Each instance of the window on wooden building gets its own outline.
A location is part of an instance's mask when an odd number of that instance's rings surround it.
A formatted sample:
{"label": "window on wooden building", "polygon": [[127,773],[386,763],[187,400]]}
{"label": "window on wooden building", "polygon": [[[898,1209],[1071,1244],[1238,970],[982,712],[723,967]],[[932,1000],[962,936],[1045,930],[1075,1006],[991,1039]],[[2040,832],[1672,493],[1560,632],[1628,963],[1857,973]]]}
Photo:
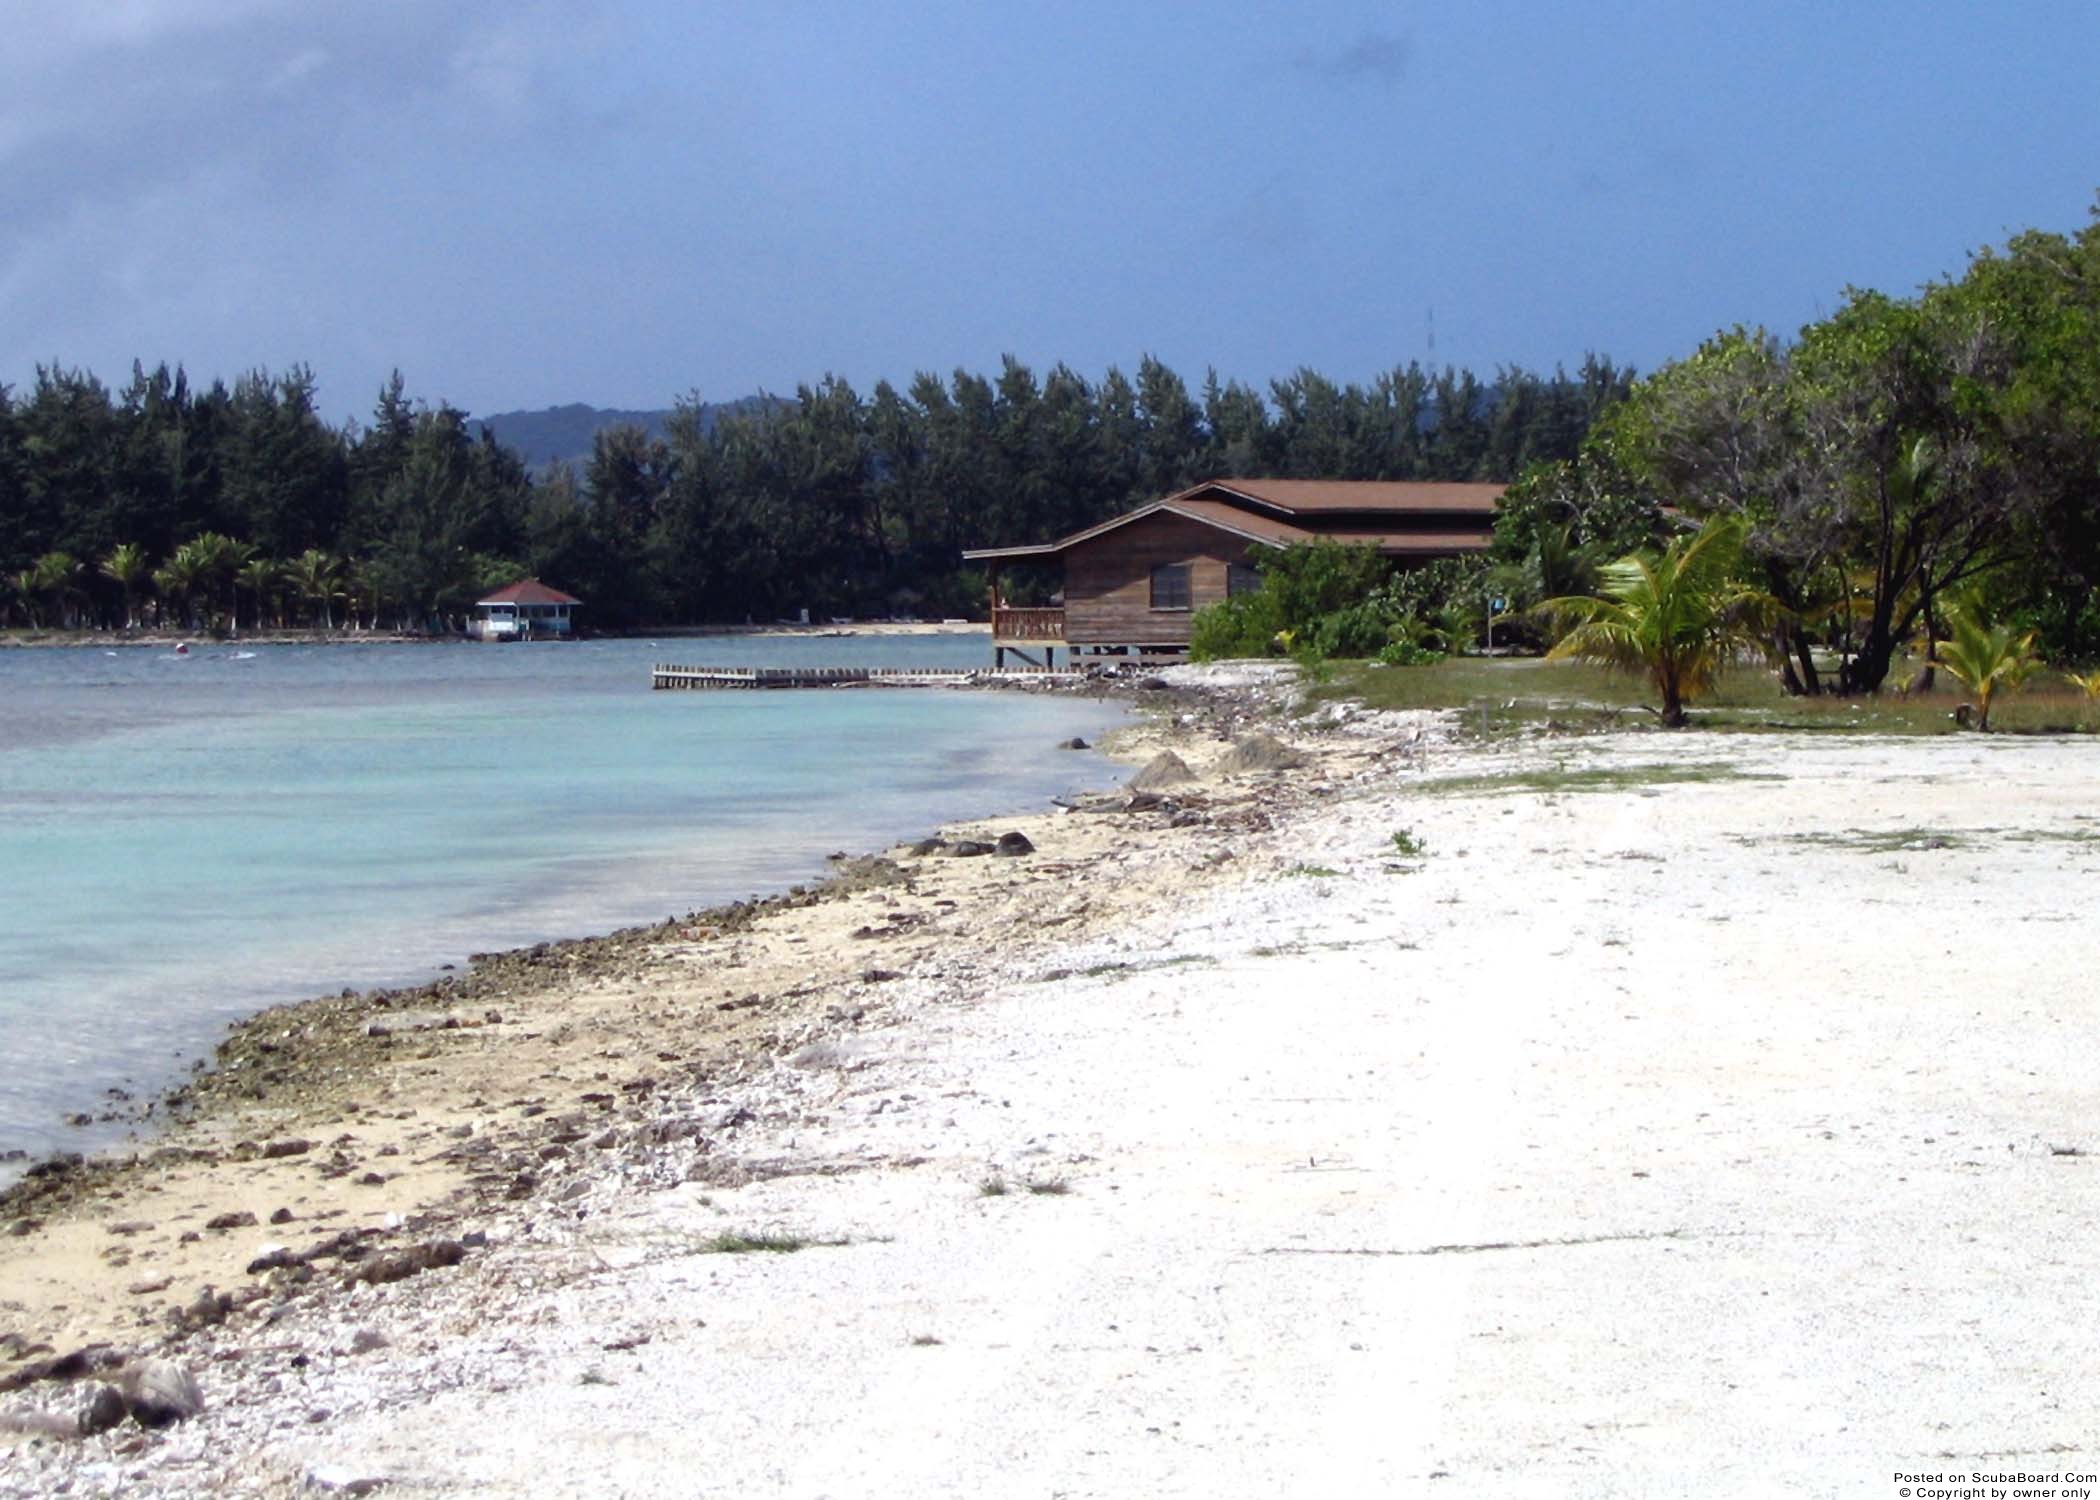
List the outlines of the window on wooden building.
{"label": "window on wooden building", "polygon": [[1188,563],[1159,565],[1152,568],[1150,576],[1150,608],[1154,610],[1189,610],[1191,606],[1191,568]]}
{"label": "window on wooden building", "polygon": [[1228,564],[1227,589],[1228,598],[1256,592],[1261,585],[1261,575],[1254,565],[1242,563]]}

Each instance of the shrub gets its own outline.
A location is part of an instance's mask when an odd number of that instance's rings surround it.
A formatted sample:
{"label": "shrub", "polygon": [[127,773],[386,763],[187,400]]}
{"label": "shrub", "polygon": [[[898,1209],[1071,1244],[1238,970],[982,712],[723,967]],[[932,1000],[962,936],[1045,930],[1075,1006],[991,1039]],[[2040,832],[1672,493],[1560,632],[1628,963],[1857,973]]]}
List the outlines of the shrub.
{"label": "shrub", "polygon": [[1276,639],[1285,627],[1274,599],[1265,588],[1198,609],[1191,621],[1190,659],[1200,662],[1225,658],[1269,655],[1274,652]]}

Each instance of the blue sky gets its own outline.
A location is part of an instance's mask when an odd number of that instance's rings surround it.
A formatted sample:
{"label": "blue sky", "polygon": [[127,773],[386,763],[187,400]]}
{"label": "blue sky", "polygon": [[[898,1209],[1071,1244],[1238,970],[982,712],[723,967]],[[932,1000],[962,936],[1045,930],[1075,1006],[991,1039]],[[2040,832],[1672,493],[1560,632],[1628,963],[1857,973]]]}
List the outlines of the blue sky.
{"label": "blue sky", "polygon": [[1090,378],[1152,352],[1196,381],[1207,367],[1259,384],[1303,365],[1354,381],[1409,360],[1548,368],[1595,350],[1648,369],[1736,321],[1790,331],[1834,306],[1847,284],[1907,292],[2022,228],[2078,229],[2100,190],[2100,8],[2085,0],[1914,4],[1474,3],[926,4],[648,0],[10,0],[0,86],[0,381],[21,385],[41,361],[86,366],[119,385],[134,359],[184,361],[197,377],[310,363],[332,418],[364,413],[395,365],[415,395],[483,412],[564,402],[656,407],[689,390],[719,400],[839,373],[865,390],[879,377],[1062,360]]}

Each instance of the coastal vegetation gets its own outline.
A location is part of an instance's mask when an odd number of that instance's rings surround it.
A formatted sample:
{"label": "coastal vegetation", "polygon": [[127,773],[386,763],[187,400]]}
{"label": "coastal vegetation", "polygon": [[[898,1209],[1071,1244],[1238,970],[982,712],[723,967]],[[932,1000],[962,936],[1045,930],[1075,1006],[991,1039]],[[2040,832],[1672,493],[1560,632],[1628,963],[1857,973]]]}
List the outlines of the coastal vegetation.
{"label": "coastal vegetation", "polygon": [[115,392],[86,371],[42,367],[25,390],[0,389],[0,612],[26,628],[160,626],[442,629],[485,591],[534,575],[585,598],[596,628],[835,615],[959,615],[983,610],[983,579],[960,560],[963,547],[1033,541],[1074,530],[1217,473],[1386,479],[1507,480],[1535,463],[1573,460],[1593,420],[1630,387],[1631,373],[1594,357],[1570,375],[1397,368],[1366,384],[1339,384],[1307,369],[1259,389],[1209,374],[1197,389],[1152,357],[1092,382],[1060,364],[1043,376],[1009,357],[995,375],[920,373],[901,389],[883,380],[868,395],[829,377],[782,397],[717,408],[684,400],[658,432],[637,422],[598,432],[587,463],[533,469],[455,406],[412,401],[398,373],[379,393],[368,421],[334,427],[320,416],[316,376],[304,366],[196,388],[181,368],[138,366]]}
{"label": "coastal vegetation", "polygon": [[[2100,471],[2100,220],[2074,235],[2028,231],[1906,299],[1854,288],[1838,311],[1785,340],[1761,328],[1732,328],[1637,382],[1593,422],[1574,459],[1533,464],[1504,493],[1490,554],[1398,572],[1364,552],[1349,599],[1309,595],[1288,580],[1350,571],[1333,561],[1270,561],[1262,588],[1197,618],[1197,654],[1343,654],[1425,669],[1450,648],[1526,647],[1632,667],[1652,681],[1666,723],[1731,660],[1768,659],[1789,698],[1929,702],[1942,670],[1972,690],[1974,723],[1989,728],[1993,703],[2044,661],[2081,692],[2100,685]],[[2082,724],[2056,693],[2040,712],[2049,723]],[[1370,691],[1397,692],[1390,676]]]}
{"label": "coastal vegetation", "polygon": [[1565,627],[1547,658],[1577,657],[1647,677],[1660,697],[1660,719],[1667,728],[1686,724],[1686,700],[1710,691],[1730,661],[1768,641],[1783,609],[1775,598],[1748,587],[1736,578],[1747,525],[1737,517],[1714,517],[1695,534],[1675,538],[1658,552],[1636,552],[1601,570],[1601,596],[1561,596],[1542,601],[1538,612]]}

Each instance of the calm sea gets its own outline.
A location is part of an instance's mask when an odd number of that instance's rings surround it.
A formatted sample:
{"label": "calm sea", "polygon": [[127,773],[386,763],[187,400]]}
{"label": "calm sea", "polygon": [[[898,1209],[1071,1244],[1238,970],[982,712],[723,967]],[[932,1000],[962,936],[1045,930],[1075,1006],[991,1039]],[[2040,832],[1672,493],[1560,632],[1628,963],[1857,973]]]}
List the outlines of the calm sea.
{"label": "calm sea", "polygon": [[1106,762],[1054,748],[1074,733],[1091,739],[1120,715],[1112,704],[1034,695],[913,690],[651,693],[647,669],[656,660],[779,665],[983,665],[990,653],[983,635],[501,645],[204,646],[179,659],[164,648],[0,650],[0,1150],[78,1148],[109,1136],[64,1126],[64,1114],[101,1108],[114,1088],[147,1098],[210,1051],[228,1020],[276,1001],[356,986],[422,981],[470,953],[659,919],[819,875],[828,851],[876,848],[949,820],[1041,805],[1053,794],[1115,778]]}

